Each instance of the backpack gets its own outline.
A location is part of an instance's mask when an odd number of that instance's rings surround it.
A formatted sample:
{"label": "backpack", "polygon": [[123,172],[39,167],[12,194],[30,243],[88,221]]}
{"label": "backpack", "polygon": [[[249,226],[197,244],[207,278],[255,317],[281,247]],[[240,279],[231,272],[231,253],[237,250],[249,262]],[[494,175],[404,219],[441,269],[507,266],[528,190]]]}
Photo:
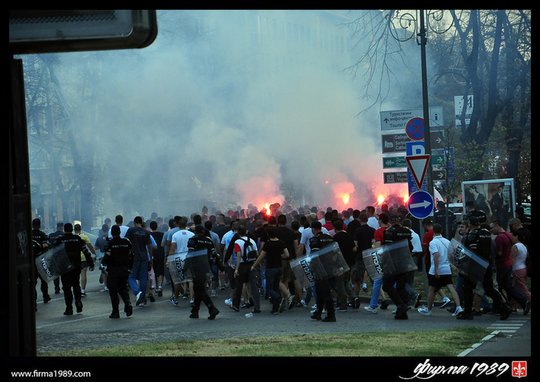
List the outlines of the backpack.
{"label": "backpack", "polygon": [[242,261],[245,262],[250,262],[256,260],[258,256],[258,253],[252,241],[251,241],[248,236],[248,240],[240,239],[244,241],[244,246],[242,256]]}

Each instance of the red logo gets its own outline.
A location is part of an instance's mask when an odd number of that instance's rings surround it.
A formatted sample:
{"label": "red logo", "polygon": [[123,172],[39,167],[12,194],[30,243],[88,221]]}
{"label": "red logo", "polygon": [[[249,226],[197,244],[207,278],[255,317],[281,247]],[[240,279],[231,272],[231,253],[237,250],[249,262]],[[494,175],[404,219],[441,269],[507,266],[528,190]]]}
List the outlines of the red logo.
{"label": "red logo", "polygon": [[526,377],[527,375],[527,361],[512,361],[512,376],[515,377],[521,378],[522,377]]}

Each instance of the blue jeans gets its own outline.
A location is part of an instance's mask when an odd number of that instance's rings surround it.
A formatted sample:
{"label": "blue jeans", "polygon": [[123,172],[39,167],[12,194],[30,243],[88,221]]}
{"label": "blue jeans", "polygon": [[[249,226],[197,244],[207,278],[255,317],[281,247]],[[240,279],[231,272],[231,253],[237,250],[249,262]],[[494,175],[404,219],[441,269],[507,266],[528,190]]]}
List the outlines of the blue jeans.
{"label": "blue jeans", "polygon": [[370,308],[374,309],[378,307],[378,301],[382,284],[382,277],[380,277],[380,278],[373,281],[373,286],[370,303]]}
{"label": "blue jeans", "polygon": [[[128,282],[131,289],[135,296],[140,292],[142,292],[144,297],[146,294],[148,275],[148,261],[134,260],[132,267],[131,272],[128,278]],[[139,283],[136,283],[138,279]]]}

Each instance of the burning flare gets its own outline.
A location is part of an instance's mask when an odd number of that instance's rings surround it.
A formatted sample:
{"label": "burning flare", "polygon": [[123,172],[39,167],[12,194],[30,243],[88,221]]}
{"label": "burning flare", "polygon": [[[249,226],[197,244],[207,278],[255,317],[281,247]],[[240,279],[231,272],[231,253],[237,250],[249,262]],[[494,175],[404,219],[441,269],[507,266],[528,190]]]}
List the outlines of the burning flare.
{"label": "burning flare", "polygon": [[332,186],[333,192],[336,199],[342,205],[338,208],[343,208],[348,205],[351,199],[351,194],[355,193],[355,187],[352,183],[344,181],[346,182],[341,182],[337,183]]}

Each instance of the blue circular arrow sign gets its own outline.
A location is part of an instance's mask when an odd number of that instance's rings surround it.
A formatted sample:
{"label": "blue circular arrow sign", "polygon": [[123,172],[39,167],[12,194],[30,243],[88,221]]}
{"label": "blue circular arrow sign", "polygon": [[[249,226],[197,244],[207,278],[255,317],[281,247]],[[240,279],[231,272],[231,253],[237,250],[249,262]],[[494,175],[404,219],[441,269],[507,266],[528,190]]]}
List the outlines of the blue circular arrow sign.
{"label": "blue circular arrow sign", "polygon": [[409,139],[417,141],[419,140],[423,140],[425,135],[424,128],[424,122],[423,118],[416,117],[411,119],[407,122],[405,130],[407,135]]}
{"label": "blue circular arrow sign", "polygon": [[427,192],[422,190],[418,190],[410,195],[408,202],[408,209],[412,216],[418,219],[423,219],[432,214],[434,205],[434,201],[432,196]]}

